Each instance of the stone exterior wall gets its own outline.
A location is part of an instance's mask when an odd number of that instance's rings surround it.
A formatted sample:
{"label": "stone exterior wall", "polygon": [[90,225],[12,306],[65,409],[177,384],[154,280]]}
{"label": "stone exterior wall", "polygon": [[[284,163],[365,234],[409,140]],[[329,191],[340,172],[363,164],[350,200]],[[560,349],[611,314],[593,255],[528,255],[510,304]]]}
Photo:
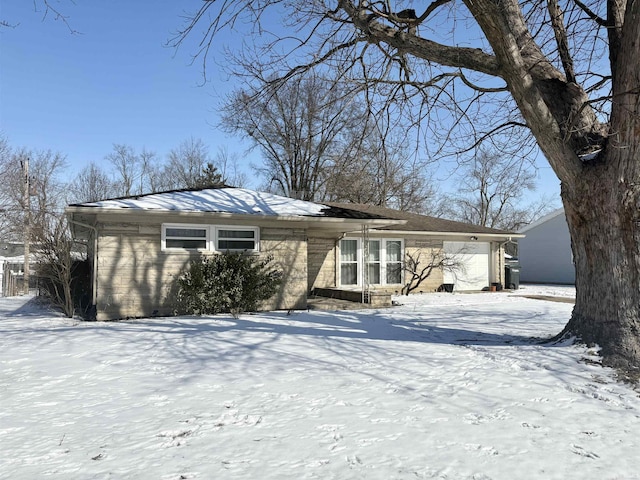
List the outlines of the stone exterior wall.
{"label": "stone exterior wall", "polygon": [[[97,276],[98,275],[97,305],[96,320],[108,320],[132,317],[144,317],[162,315],[173,315],[176,295],[176,280],[192,259],[198,258],[200,254],[195,252],[161,251],[161,224],[150,225],[134,224],[102,223],[99,228]],[[277,295],[264,305],[264,309],[294,309],[306,307],[307,280],[306,258],[307,254],[305,233],[304,229],[261,228],[261,255],[271,255],[275,265],[284,271],[284,281]],[[212,256],[216,253],[205,253]]]}
{"label": "stone exterior wall", "polygon": [[264,310],[287,309],[304,309],[307,305],[307,250],[306,231],[303,229],[261,228],[261,247],[262,255],[272,255],[274,265],[283,272],[283,281],[277,294],[263,305]]}
{"label": "stone exterior wall", "polygon": [[310,236],[308,240],[308,285],[309,291],[317,288],[336,287],[336,273],[336,238]]}
{"label": "stone exterior wall", "polygon": [[197,258],[197,254],[178,252],[172,255],[167,255],[161,251],[161,225],[147,226],[128,224],[103,223],[99,229],[97,270],[98,282],[96,305],[97,309],[96,314],[97,320],[107,320],[131,317],[139,317],[157,315],[169,315],[173,313],[172,305],[167,300],[174,285],[176,276],[188,263],[191,258]]}
{"label": "stone exterior wall", "polygon": [[[443,247],[443,241],[434,239],[423,239],[414,237],[405,239],[405,262],[408,255],[415,259],[419,258],[420,265],[427,265],[431,260],[434,253],[439,253]],[[443,283],[443,270],[440,268],[433,270],[429,277],[424,280],[414,292],[434,292],[438,290]],[[406,279],[407,272],[404,273]]]}

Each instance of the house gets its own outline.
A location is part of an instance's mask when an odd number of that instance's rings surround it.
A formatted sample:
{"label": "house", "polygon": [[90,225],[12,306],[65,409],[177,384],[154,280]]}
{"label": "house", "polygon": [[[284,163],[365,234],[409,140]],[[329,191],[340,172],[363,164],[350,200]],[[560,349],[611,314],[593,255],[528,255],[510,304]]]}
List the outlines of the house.
{"label": "house", "polygon": [[280,291],[264,308],[269,309],[297,309],[306,307],[309,293],[332,296],[357,292],[358,299],[373,303],[400,290],[403,282],[402,266],[406,256],[424,254],[440,249],[460,259],[466,268],[456,272],[435,271],[420,288],[424,291],[434,291],[443,284],[450,284],[456,290],[480,290],[494,283],[503,284],[503,248],[506,243],[523,235],[387,209],[359,205],[319,204],[251,190],[225,187],[211,189],[174,191],[71,205],[66,210],[74,239],[87,242],[91,267],[92,302],[98,320],[173,314],[176,280],[191,260],[201,254],[209,255],[229,251],[238,251],[259,255],[270,255],[284,274]]}
{"label": "house", "polygon": [[563,208],[561,208],[541,218],[537,221],[519,231],[527,236],[519,241],[518,256],[521,267],[520,278],[522,282],[536,283],[575,284],[575,268],[572,255],[570,235]]}

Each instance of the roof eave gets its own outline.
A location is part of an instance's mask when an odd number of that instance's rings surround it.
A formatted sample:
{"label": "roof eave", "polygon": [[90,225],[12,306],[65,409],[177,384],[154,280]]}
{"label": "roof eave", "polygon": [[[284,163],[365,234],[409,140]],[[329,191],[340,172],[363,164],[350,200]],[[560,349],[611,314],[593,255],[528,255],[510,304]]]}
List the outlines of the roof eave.
{"label": "roof eave", "polygon": [[71,205],[65,209],[66,215],[83,214],[95,215],[104,214],[114,214],[132,216],[137,214],[180,217],[199,218],[213,217],[223,219],[248,220],[267,220],[302,223],[306,222],[334,224],[339,223],[355,225],[365,225],[374,226],[380,228],[387,226],[402,225],[406,224],[406,220],[386,219],[358,219],[310,215],[276,215],[256,213],[252,214],[209,211],[200,211],[137,209],[92,207]]}
{"label": "roof eave", "polygon": [[462,232],[431,231],[407,230],[375,230],[375,233],[398,235],[406,235],[408,234],[413,235],[436,236],[465,236],[463,237],[476,236],[479,238],[523,238],[527,235],[520,233],[511,233],[513,232],[497,233],[475,232],[474,231]]}

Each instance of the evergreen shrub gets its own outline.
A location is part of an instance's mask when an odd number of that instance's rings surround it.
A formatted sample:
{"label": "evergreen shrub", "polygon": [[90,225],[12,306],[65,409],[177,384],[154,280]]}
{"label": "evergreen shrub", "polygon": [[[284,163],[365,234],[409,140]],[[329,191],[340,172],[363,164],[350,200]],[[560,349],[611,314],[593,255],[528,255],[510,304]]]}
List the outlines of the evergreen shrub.
{"label": "evergreen shrub", "polygon": [[236,316],[243,312],[256,312],[261,303],[275,295],[282,281],[282,273],[271,266],[272,257],[261,258],[241,253],[226,253],[209,256],[202,256],[190,262],[189,269],[178,278],[178,303],[180,310],[186,313],[198,315],[229,313]]}

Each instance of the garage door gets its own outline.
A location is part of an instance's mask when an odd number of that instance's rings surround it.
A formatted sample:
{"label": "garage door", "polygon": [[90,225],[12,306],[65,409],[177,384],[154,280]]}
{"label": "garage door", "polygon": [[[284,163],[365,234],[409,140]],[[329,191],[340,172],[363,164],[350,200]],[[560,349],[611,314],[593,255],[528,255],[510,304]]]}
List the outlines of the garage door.
{"label": "garage door", "polygon": [[450,272],[444,271],[444,283],[450,283],[454,284],[454,289],[460,291],[477,290],[481,290],[485,287],[489,286],[489,272],[490,244],[483,242],[444,242],[443,248],[447,255],[455,256],[456,260],[464,267],[456,271]]}

